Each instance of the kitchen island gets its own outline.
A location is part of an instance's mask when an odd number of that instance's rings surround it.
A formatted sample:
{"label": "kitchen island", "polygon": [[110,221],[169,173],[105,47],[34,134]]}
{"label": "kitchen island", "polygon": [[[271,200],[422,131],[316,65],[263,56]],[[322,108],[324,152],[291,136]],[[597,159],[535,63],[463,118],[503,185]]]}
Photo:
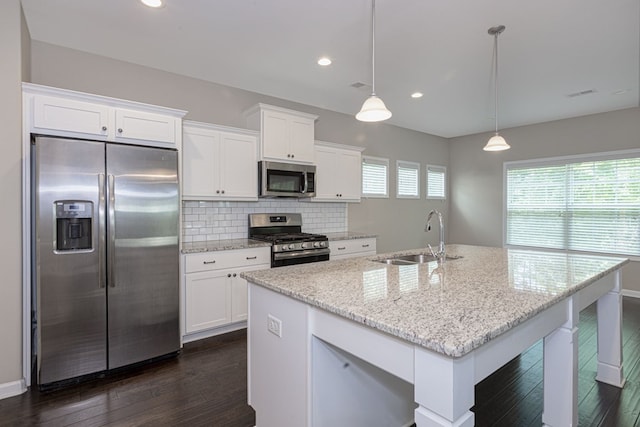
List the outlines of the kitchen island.
{"label": "kitchen island", "polygon": [[629,260],[621,258],[455,245],[447,246],[448,255],[461,258],[440,263],[392,265],[378,261],[406,252],[295,266],[243,273],[249,284],[249,403],[256,411],[256,427],[348,425],[353,426],[407,426],[414,422],[419,426],[473,426],[474,385],[539,340],[544,338],[544,402],[543,423],[553,427],[577,425],[577,364],[579,311],[598,300],[598,363],[597,380],[620,387],[624,385],[622,370],[620,268]]}

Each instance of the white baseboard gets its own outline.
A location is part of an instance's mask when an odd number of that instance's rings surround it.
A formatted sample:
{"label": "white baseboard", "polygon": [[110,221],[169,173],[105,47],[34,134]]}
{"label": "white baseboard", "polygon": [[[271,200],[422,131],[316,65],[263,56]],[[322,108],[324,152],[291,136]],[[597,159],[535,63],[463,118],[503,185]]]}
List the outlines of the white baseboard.
{"label": "white baseboard", "polygon": [[640,291],[624,289],[623,288],[621,292],[623,296],[626,296],[636,298],[640,298]]}
{"label": "white baseboard", "polygon": [[248,327],[246,321],[239,322],[199,332],[185,335],[182,338],[182,343],[184,344],[198,340],[211,337],[238,330]]}
{"label": "white baseboard", "polygon": [[6,383],[0,384],[0,399],[3,399],[14,396],[24,393],[27,389],[25,379],[14,381]]}

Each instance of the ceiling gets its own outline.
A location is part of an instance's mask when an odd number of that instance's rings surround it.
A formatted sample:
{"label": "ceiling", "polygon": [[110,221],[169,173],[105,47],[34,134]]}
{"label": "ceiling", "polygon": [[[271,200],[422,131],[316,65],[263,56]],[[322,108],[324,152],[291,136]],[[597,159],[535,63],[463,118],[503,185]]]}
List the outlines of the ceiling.
{"label": "ceiling", "polygon": [[[489,27],[505,24],[506,30],[499,38],[499,128],[511,127],[638,106],[640,73],[640,0],[548,0],[526,1],[502,0],[377,0],[376,5],[376,92],[394,114],[388,123],[444,137],[452,137],[494,130],[493,78],[493,36],[486,34]],[[113,58],[352,115],[358,111],[371,90],[371,0],[166,0],[163,8],[151,9],[134,0],[21,0],[32,39]],[[333,65],[322,68],[315,63],[323,54],[333,58]],[[425,93],[419,100],[409,97],[415,90]],[[366,83],[365,87],[353,88],[353,83]],[[568,96],[587,91],[594,91],[580,96]]]}

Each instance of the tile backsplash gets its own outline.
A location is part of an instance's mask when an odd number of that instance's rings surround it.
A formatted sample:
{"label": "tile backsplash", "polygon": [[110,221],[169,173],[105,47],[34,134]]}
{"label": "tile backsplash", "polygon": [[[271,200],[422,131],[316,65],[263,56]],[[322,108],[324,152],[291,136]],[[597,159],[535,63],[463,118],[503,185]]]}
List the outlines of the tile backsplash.
{"label": "tile backsplash", "polygon": [[321,203],[301,202],[296,199],[263,199],[256,202],[227,202],[205,201],[182,201],[182,234],[183,242],[248,238],[248,213],[301,213],[303,226],[301,231],[315,233],[342,232],[347,231],[347,203]]}

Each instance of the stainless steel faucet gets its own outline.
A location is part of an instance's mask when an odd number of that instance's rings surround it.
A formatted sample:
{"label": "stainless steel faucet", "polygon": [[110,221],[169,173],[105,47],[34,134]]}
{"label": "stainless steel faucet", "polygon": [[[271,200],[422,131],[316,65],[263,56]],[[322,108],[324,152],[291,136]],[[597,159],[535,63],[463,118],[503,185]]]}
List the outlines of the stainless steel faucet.
{"label": "stainless steel faucet", "polygon": [[427,232],[431,230],[431,219],[434,214],[437,215],[439,223],[440,231],[440,239],[437,253],[433,250],[430,244],[428,244],[429,249],[432,255],[440,262],[445,261],[445,253],[444,232],[445,234],[442,215],[439,211],[435,210],[431,210],[428,215],[425,230]]}

